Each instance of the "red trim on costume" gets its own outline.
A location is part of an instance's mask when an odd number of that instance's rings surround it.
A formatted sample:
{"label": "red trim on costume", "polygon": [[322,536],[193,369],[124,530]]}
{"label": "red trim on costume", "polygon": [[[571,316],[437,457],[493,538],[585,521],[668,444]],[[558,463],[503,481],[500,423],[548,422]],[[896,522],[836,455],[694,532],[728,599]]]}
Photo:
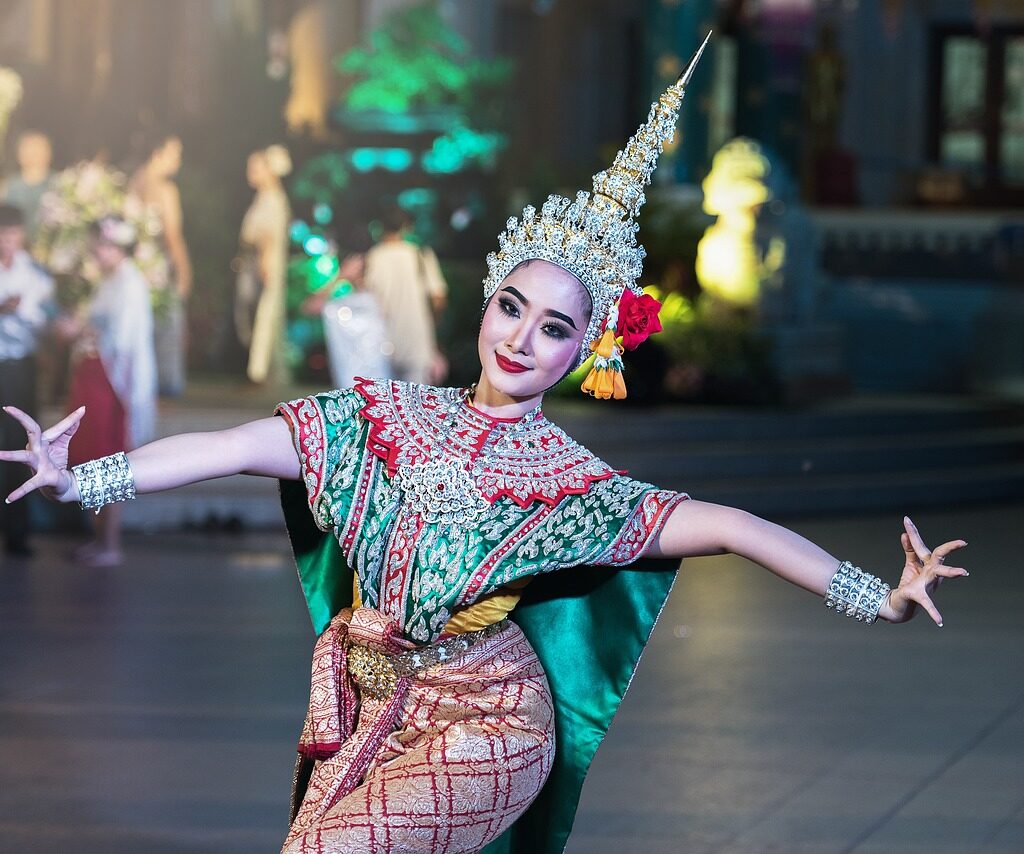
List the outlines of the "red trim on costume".
{"label": "red trim on costume", "polygon": [[326,482],[326,437],[324,416],[317,401],[312,396],[280,404],[275,411],[286,419],[292,431],[294,444],[299,457],[302,479],[306,487],[308,503],[316,518],[315,505],[322,493]]}
{"label": "red trim on costume", "polygon": [[343,553],[351,560],[351,552],[357,538],[365,520],[375,468],[373,457],[363,457],[355,488],[353,492],[353,501],[349,512],[346,517],[342,536],[340,538]]}
{"label": "red trim on costume", "polygon": [[613,541],[596,562],[603,565],[618,566],[629,564],[642,556],[653,539],[659,534],[674,508],[681,502],[689,499],[688,494],[665,490],[654,489],[647,493],[634,509]]}
{"label": "red trim on costume", "polygon": [[408,600],[408,594],[414,573],[414,557],[416,553],[416,546],[424,525],[422,516],[406,511],[404,504],[396,517],[388,544],[380,582],[380,610],[404,623],[405,617],[405,605]]}
{"label": "red trim on costume", "polygon": [[459,417],[453,428],[445,426],[453,400],[440,389],[395,381],[379,381],[356,378],[354,388],[367,402],[359,411],[370,425],[366,448],[385,463],[389,476],[394,477],[400,465],[426,464],[436,443],[445,442],[447,455],[475,461],[495,431],[499,431],[500,452],[487,458],[488,465],[476,478],[477,485],[485,499],[492,504],[503,496],[524,509],[538,501],[554,507],[564,496],[585,494],[593,483],[626,472],[613,469],[566,435],[562,430],[542,417],[533,422],[523,420],[493,418],[466,404],[459,404]]}

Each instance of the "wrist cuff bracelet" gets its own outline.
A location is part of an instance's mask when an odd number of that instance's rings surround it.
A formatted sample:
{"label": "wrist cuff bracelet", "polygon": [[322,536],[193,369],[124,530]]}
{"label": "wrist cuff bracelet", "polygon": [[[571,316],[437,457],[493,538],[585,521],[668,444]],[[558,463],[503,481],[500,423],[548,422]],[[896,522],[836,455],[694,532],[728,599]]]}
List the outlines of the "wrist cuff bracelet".
{"label": "wrist cuff bracelet", "polygon": [[890,591],[890,586],[877,577],[865,572],[848,561],[842,561],[828,584],[824,602],[826,607],[841,612],[845,612],[846,616],[870,624],[876,620],[881,606]]}
{"label": "wrist cuff bracelet", "polygon": [[132,500],[136,497],[134,478],[125,453],[121,452],[114,455],[101,458],[73,467],[72,471],[78,486],[81,507],[86,510],[93,509],[98,513],[103,506],[116,502]]}

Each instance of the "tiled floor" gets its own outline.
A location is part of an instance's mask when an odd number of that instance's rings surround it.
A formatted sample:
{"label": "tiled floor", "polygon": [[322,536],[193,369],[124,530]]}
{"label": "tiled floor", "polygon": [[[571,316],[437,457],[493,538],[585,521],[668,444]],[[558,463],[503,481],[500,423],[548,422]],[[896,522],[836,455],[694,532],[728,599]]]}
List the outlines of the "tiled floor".
{"label": "tiled floor", "polygon": [[[813,598],[734,558],[689,560],[588,781],[569,850],[575,854],[614,852],[787,852],[798,853],[1024,852],[1024,506],[923,514],[917,519],[926,539],[965,537],[972,578],[940,591],[945,629],[919,619],[907,626],[860,626],[826,612]],[[0,852],[273,852],[284,835],[294,742],[304,713],[312,639],[283,535],[255,534],[235,538],[187,535],[131,539],[128,567],[86,572],[65,558],[73,542],[53,537],[30,563],[6,561],[0,570]],[[865,517],[793,523],[826,548],[894,578],[900,569],[899,518]]]}
{"label": "tiled floor", "polygon": [[[689,560],[587,784],[569,851],[577,854],[622,851],[748,852],[1024,852],[1024,507],[920,515],[916,521],[931,544],[961,536],[972,544],[964,554],[972,577],[939,591],[946,626],[941,630],[920,617],[909,625],[862,627],[827,612],[810,598],[736,558]],[[896,578],[900,564],[899,519],[870,517],[796,523],[792,526],[833,552]]]}

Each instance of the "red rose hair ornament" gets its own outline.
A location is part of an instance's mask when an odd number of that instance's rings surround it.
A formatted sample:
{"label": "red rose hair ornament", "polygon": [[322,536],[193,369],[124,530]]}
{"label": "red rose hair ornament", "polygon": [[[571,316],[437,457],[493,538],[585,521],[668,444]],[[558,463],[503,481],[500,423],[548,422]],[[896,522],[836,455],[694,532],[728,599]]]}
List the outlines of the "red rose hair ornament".
{"label": "red rose hair ornament", "polygon": [[648,294],[637,296],[629,289],[625,288],[618,302],[610,311],[607,322],[600,339],[589,346],[596,355],[593,366],[581,387],[582,391],[600,399],[624,399],[627,395],[623,375],[623,365],[621,357],[624,349],[634,349],[652,334],[662,329],[658,314],[662,304]]}
{"label": "red rose hair ornament", "polygon": [[624,289],[618,305],[618,329],[622,336],[623,347],[628,350],[634,350],[652,334],[662,331],[659,315],[661,303],[647,293],[637,297],[630,289]]}

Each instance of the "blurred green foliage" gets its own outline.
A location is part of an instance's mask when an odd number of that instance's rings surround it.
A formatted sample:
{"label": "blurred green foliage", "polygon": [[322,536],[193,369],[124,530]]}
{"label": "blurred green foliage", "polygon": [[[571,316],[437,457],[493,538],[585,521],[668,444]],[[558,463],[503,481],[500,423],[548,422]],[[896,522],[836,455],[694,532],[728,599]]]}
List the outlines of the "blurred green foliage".
{"label": "blurred green foliage", "polygon": [[369,34],[366,45],[351,49],[336,61],[336,66],[341,73],[355,78],[344,98],[345,106],[352,111],[371,110],[404,113],[425,107],[456,105],[467,111],[474,109],[479,87],[501,84],[508,80],[513,66],[506,60],[479,60],[471,56],[469,46],[463,38],[446,24],[433,2],[402,10],[388,18],[384,25]]}

